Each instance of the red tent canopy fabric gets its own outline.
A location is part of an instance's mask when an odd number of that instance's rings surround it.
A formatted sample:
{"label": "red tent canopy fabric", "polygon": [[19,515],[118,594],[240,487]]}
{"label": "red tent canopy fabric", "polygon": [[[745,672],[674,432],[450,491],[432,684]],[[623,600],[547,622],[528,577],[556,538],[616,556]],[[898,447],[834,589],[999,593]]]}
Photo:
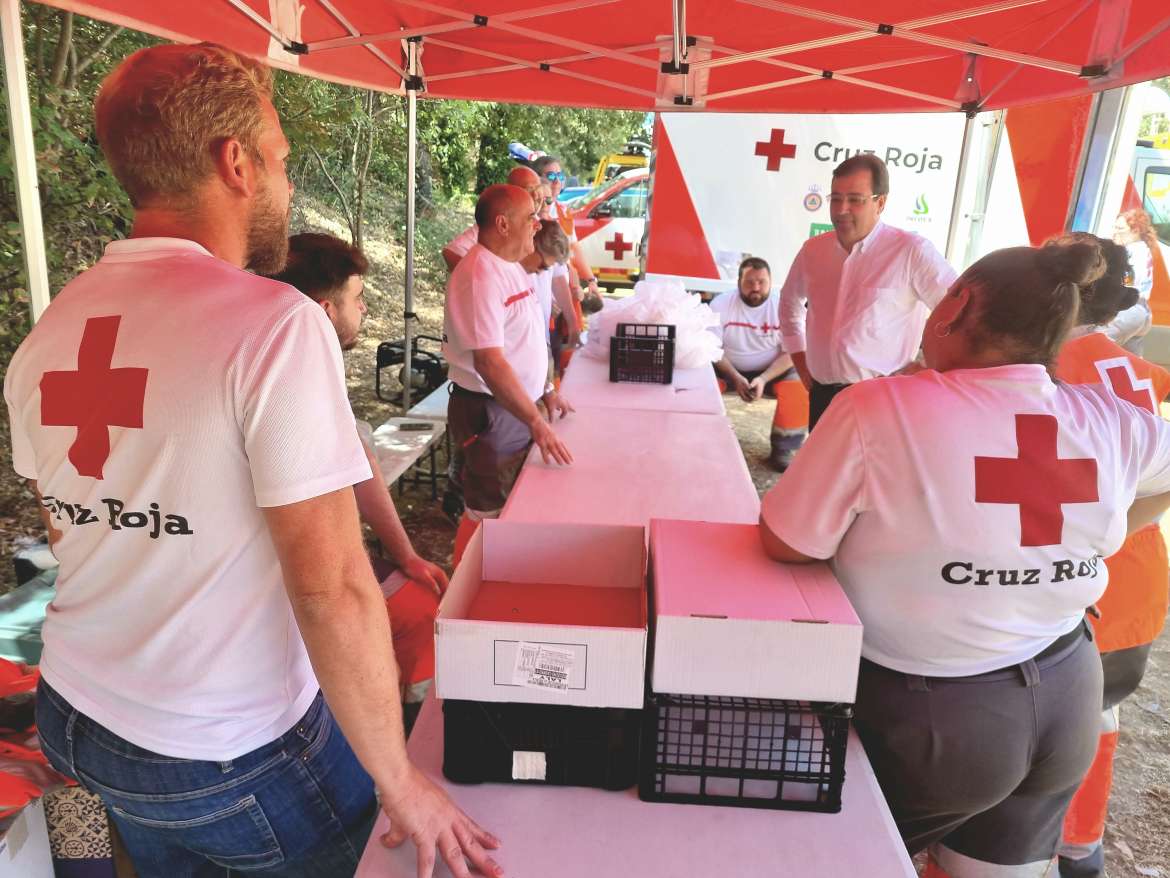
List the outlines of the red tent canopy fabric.
{"label": "red tent canopy fabric", "polygon": [[[401,94],[406,82],[404,36],[422,36],[420,74],[428,97],[647,110],[688,108],[707,111],[819,113],[990,110],[1087,93],[1152,79],[1170,73],[1170,10],[1163,0],[920,0],[636,0],[202,0],[182,3],[155,0],[49,0],[48,4],[179,41],[211,40],[305,74]],[[686,72],[663,71],[674,64],[676,21],[687,42]]]}

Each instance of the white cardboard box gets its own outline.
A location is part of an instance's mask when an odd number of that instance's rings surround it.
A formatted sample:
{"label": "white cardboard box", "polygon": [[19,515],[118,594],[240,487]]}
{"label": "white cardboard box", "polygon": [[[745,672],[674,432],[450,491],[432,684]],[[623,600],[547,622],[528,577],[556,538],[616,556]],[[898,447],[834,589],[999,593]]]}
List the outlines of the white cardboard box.
{"label": "white cardboard box", "polygon": [[757,526],[652,519],[650,545],[655,617],[651,689],[660,693],[846,702],[855,701],[862,635],[861,622],[826,563],[802,565],[776,563],[764,554]]}
{"label": "white cardboard box", "polygon": [[39,799],[24,807],[0,840],[0,878],[53,878],[54,872],[44,808],[43,799]]}
{"label": "white cardboard box", "polygon": [[[621,525],[546,524],[485,520],[473,537],[441,603],[435,625],[436,693],[439,698],[602,707],[639,708],[643,707],[647,629],[645,528]],[[484,580],[514,583],[553,583],[557,585],[637,589],[640,622],[634,627],[474,620],[466,617]],[[536,671],[525,672],[534,659],[546,667],[559,685],[542,685]]]}

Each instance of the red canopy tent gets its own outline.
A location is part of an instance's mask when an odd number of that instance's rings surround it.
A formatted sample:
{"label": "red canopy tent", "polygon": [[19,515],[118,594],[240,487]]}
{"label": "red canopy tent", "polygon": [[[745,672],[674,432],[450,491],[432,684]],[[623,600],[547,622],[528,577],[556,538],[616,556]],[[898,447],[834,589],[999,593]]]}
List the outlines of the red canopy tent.
{"label": "red canopy tent", "polygon": [[421,38],[420,76],[430,97],[649,110],[680,106],[735,112],[897,112],[969,108],[994,109],[1078,94],[1155,78],[1170,69],[1170,10],[1157,0],[1006,0],[980,5],[972,0],[833,0],[805,4],[765,0],[574,0],[445,0],[206,0],[184,3],[149,0],[50,0],[48,4],[180,41],[212,40],[307,74],[401,94],[410,81],[402,39]]}
{"label": "red canopy tent", "polygon": [[[409,108],[409,185],[413,188],[414,112],[416,96],[646,110],[813,113],[939,111],[978,112],[1095,93],[1170,73],[1170,13],[1162,0],[1006,0],[973,6],[974,0],[822,0],[816,5],[767,0],[534,0],[208,0],[180,3],[155,0],[44,0],[51,5],[179,41],[211,40],[300,73],[407,96]],[[34,316],[48,304],[19,21],[20,0],[0,0],[10,111]],[[412,311],[413,192],[408,192],[406,311]]]}

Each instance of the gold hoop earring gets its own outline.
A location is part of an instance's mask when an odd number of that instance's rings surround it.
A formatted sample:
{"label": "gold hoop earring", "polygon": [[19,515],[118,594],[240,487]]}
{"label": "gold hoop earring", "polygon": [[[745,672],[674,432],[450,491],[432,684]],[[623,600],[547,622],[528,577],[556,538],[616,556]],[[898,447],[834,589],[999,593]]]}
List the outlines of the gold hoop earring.
{"label": "gold hoop earring", "polygon": [[949,336],[953,327],[952,324],[945,325],[945,331],[939,331],[943,329],[943,325],[941,324],[936,326],[935,334],[937,338],[945,338]]}

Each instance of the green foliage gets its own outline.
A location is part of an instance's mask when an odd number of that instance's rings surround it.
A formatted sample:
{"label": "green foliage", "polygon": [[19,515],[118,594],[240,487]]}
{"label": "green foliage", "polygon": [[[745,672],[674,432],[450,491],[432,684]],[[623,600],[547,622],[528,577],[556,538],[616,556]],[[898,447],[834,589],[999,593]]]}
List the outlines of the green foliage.
{"label": "green foliage", "polygon": [[645,114],[626,111],[578,110],[555,107],[539,107],[511,104],[486,104],[486,118],[479,135],[476,189],[501,181],[515,164],[507,153],[507,144],[518,140],[529,147],[559,157],[566,172],[578,175],[584,184],[590,181],[601,157],[620,148],[631,137],[645,135]]}
{"label": "green foliage", "polygon": [[[93,133],[92,105],[102,79],[129,53],[157,42],[154,38],[37,4],[25,4],[23,17],[41,200],[52,289],[56,290],[99,257],[106,241],[128,234],[132,215],[128,201],[106,165]],[[644,114],[422,99],[418,103],[418,216],[416,258],[420,278],[441,285],[445,274],[439,253],[443,244],[461,229],[476,190],[503,179],[514,165],[506,146],[513,139],[560,157],[568,170],[590,179],[598,159],[643,130]],[[274,99],[291,146],[290,176],[298,190],[335,207],[348,222],[352,238],[360,242],[364,230],[402,242],[405,236],[406,100],[279,71]],[[6,361],[28,329],[27,292],[6,109],[0,98],[0,255],[0,362]]]}

